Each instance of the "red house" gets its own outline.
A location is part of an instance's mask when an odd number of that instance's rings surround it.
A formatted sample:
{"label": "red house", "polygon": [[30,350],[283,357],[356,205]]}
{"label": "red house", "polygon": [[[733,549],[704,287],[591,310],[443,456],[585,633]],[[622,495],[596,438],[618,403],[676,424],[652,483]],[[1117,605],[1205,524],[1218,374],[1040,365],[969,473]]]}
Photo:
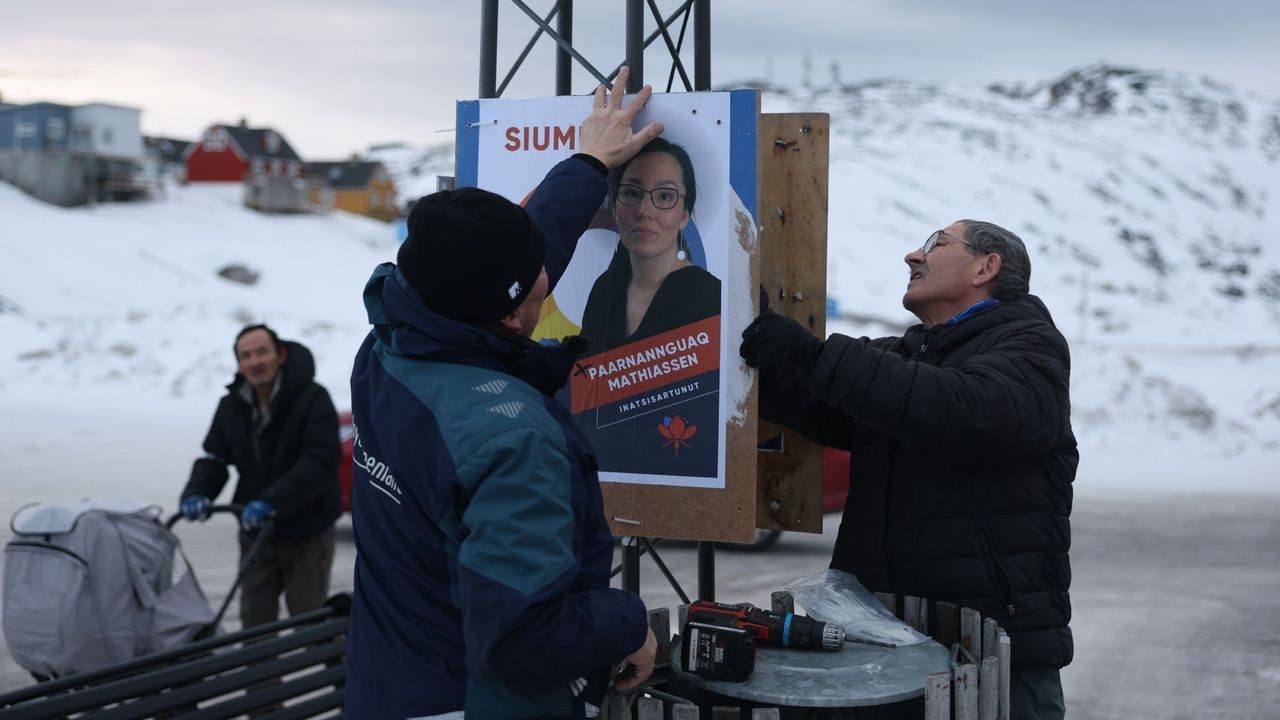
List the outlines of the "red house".
{"label": "red house", "polygon": [[301,178],[304,173],[302,160],[281,135],[270,128],[251,128],[242,120],[239,125],[216,124],[207,129],[200,140],[188,146],[184,156],[188,181],[219,181],[240,182],[248,178]]}

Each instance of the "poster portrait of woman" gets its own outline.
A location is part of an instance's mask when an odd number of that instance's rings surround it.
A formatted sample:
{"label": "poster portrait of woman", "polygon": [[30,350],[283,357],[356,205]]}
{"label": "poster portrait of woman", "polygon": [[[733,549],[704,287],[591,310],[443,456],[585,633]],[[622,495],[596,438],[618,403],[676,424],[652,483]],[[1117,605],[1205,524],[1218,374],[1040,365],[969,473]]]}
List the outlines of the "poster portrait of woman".
{"label": "poster portrait of woman", "polygon": [[608,268],[594,282],[583,313],[582,334],[588,339],[588,356],[720,314],[721,282],[704,268],[694,264],[684,232],[690,222],[698,194],[695,169],[686,149],[660,137],[647,144],[635,157],[612,174],[610,198],[620,238]]}
{"label": "poster portrait of woman", "polygon": [[[655,94],[636,122],[662,122],[664,133],[599,180],[605,196],[600,207],[572,209],[593,214],[541,309],[532,339],[547,345],[585,337],[585,350],[576,358],[565,387],[556,395],[592,448],[602,482],[715,489],[726,487],[729,432],[740,433],[755,447],[754,428],[747,434],[751,377],[734,352],[737,335],[751,318],[756,286],[751,277],[756,207],[756,122],[759,98],[753,89],[727,92]],[[520,202],[534,196],[547,169],[576,152],[577,122],[590,98],[568,96],[532,99],[489,99],[458,103],[458,184],[485,187]]]}

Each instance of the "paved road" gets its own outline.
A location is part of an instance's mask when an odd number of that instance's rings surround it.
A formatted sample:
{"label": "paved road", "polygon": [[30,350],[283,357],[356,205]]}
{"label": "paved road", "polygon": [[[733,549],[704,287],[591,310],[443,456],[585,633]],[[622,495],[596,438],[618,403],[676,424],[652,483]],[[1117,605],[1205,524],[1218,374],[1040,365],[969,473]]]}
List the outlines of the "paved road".
{"label": "paved road", "polygon": [[[1280,717],[1280,497],[1179,495],[1157,498],[1077,500],[1073,513],[1073,628],[1076,644],[1075,661],[1062,672],[1069,715],[1074,720],[1206,720],[1212,718],[1274,720]],[[748,601],[767,606],[770,593],[792,577],[820,572],[825,566],[839,516],[828,516],[824,535],[785,535],[777,548],[763,555],[717,552],[717,598],[726,601]],[[696,590],[696,552],[690,547],[659,548],[663,558],[691,594]],[[650,561],[642,561],[642,593],[650,605],[673,606],[679,601]]]}
{"label": "paved road", "polygon": [[1192,497],[1078,503],[1072,519],[1076,547],[1072,549],[1075,661],[1063,674],[1071,717],[1085,720],[1119,718],[1163,720],[1270,719],[1280,718],[1280,497]]}
{"label": "paved road", "polygon": [[[1063,674],[1070,717],[1077,720],[1201,720],[1209,718],[1269,719],[1280,717],[1280,497],[1179,495],[1159,498],[1078,500],[1074,512],[1073,593],[1076,660]],[[839,516],[831,515],[823,535],[788,534],[767,554],[717,552],[717,599],[748,602],[768,606],[769,594],[793,577],[815,574],[825,568]],[[180,525],[179,534],[212,603],[220,603],[230,585],[234,549],[232,525]],[[696,593],[696,552],[692,545],[667,543],[659,547],[662,558],[690,594]],[[650,560],[641,564],[641,591],[648,605],[674,608],[680,601]],[[335,590],[350,589],[354,551],[349,532],[341,534],[333,582]],[[0,690],[27,685],[27,676],[0,649]],[[228,629],[236,627],[234,603]]]}

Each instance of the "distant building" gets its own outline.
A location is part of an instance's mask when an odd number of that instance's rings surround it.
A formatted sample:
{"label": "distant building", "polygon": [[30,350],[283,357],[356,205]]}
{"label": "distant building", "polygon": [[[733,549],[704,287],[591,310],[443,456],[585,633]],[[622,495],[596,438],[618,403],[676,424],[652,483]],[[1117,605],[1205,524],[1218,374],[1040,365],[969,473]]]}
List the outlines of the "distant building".
{"label": "distant building", "polygon": [[140,126],[141,110],[102,103],[93,103],[72,107],[70,115],[69,149],[73,152],[90,154],[99,157],[119,158],[140,161],[144,158],[144,147]]}
{"label": "distant building", "polygon": [[47,102],[39,102],[30,104],[14,106],[0,111],[0,150],[33,152],[52,151],[65,151],[67,147],[67,137],[71,106]]}
{"label": "distant building", "polygon": [[14,184],[41,200],[64,206],[73,206],[95,201],[129,199],[148,194],[150,188],[138,177],[137,170],[144,156],[140,127],[140,109],[102,103],[71,106],[46,102],[0,108],[0,178]]}
{"label": "distant building", "polygon": [[181,181],[186,179],[185,151],[193,143],[189,141],[171,138],[144,136],[143,140],[145,148],[145,164],[149,173],[157,177],[172,177]]}
{"label": "distant building", "polygon": [[237,125],[216,124],[209,127],[198,141],[187,148],[185,158],[188,180],[194,182],[243,182],[251,176],[265,176],[301,178],[303,174],[303,162],[284,137],[271,128],[250,128],[244,119]]}
{"label": "distant building", "polygon": [[189,146],[185,152],[187,180],[191,182],[243,182],[245,187],[244,205],[266,212],[304,212],[309,210],[302,160],[280,133],[270,128],[251,128],[243,118],[239,125],[216,124],[209,127],[198,141]]}
{"label": "distant building", "polygon": [[345,161],[308,162],[306,166],[310,189],[310,201],[320,208],[331,208],[364,215],[386,221],[392,220],[399,216],[399,212],[396,187],[382,162],[353,159]]}

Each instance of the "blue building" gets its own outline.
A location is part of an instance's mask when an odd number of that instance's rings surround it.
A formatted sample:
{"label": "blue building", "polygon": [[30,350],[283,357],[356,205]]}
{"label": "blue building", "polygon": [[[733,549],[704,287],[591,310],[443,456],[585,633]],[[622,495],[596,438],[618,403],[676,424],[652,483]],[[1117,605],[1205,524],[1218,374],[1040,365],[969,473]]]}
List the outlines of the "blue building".
{"label": "blue building", "polygon": [[133,198],[146,194],[147,189],[139,184],[135,170],[144,158],[140,127],[140,110],[102,103],[93,103],[74,107],[50,102],[39,102],[25,105],[0,106],[0,178],[47,202],[64,206],[73,206],[95,201]]}
{"label": "blue building", "polygon": [[13,150],[36,152],[47,150],[66,150],[71,119],[71,106],[46,102],[22,105],[0,111],[0,151]]}

